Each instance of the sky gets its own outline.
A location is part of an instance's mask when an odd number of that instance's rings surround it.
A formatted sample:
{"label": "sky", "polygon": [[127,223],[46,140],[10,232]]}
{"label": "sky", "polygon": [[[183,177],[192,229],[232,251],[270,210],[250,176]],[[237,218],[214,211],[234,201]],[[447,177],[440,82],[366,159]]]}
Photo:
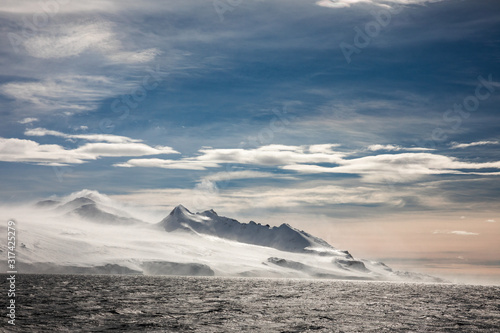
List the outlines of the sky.
{"label": "sky", "polygon": [[380,260],[399,268],[435,274],[456,280],[500,283],[500,110],[500,5],[499,1],[425,0],[296,0],[132,1],[6,0],[0,6],[0,202],[14,204],[91,189],[147,208],[163,216],[179,203],[194,211],[209,209],[244,222],[251,220],[277,225],[286,222],[323,238],[334,246],[347,249],[355,256]]}

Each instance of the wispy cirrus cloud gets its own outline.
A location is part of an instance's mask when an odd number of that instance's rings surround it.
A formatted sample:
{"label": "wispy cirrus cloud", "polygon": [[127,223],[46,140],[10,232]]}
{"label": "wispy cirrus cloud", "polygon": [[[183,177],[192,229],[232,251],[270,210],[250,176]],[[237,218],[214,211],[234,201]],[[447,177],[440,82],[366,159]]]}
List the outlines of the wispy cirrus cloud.
{"label": "wispy cirrus cloud", "polygon": [[76,139],[97,142],[122,143],[136,143],[141,142],[144,140],[133,139],[128,137],[109,134],[68,134],[57,131],[41,128],[27,129],[24,134],[28,136],[40,136],[38,137],[47,136],[54,136],[63,138],[68,139]]}
{"label": "wispy cirrus cloud", "polygon": [[[13,99],[15,108],[20,108],[26,113],[32,114],[49,112],[70,115],[80,112],[96,110],[107,99],[130,91],[139,85],[137,72],[143,73],[149,69],[142,68],[158,57],[162,52],[157,48],[139,46],[142,42],[126,36],[118,23],[102,19],[90,19],[80,16],[71,19],[63,15],[51,17],[50,22],[34,26],[30,21],[23,24],[33,26],[28,35],[24,29],[14,29],[8,33],[10,43],[16,54],[10,56],[20,59],[15,76],[24,78],[5,81],[0,86],[0,94]],[[29,10],[27,3],[23,3],[19,8]],[[13,19],[12,27],[17,24]],[[41,68],[39,64],[45,64]]]}
{"label": "wispy cirrus cloud", "polygon": [[[155,12],[162,10],[166,11],[163,3],[153,0],[147,0],[139,2],[128,0],[96,0],[80,1],[56,0],[55,3],[47,2],[39,2],[35,3],[31,0],[19,0],[13,1],[7,0],[0,3],[0,12],[16,14],[29,14],[46,11],[52,14],[59,14],[90,13],[97,13],[110,12],[115,13],[125,11],[130,11],[134,12],[142,10],[148,10]],[[182,8],[188,6],[182,2],[171,2],[167,8],[171,10],[174,7]]]}
{"label": "wispy cirrus cloud", "polygon": [[466,148],[470,147],[486,145],[498,145],[500,142],[496,140],[492,141],[480,141],[468,143],[459,143],[455,142],[451,143],[450,149],[454,149]]}
{"label": "wispy cirrus cloud", "polygon": [[87,75],[63,75],[37,81],[25,82],[12,82],[4,84],[0,86],[0,93],[12,98],[17,101],[27,103],[38,110],[47,111],[63,110],[68,114],[76,112],[94,110],[103,99],[122,93],[133,86],[132,84],[124,83],[109,76]]}
{"label": "wispy cirrus cloud", "polygon": [[[95,11],[116,8],[116,3],[113,1],[100,1],[91,0],[83,2],[63,1],[56,1],[56,4],[53,4],[57,11],[57,13],[70,13],[82,11]],[[0,4],[0,11],[7,13],[18,14],[26,14],[40,12],[45,8],[40,5],[45,3],[37,3],[36,5],[30,0],[20,0],[16,1],[5,1]]]}
{"label": "wispy cirrus cloud", "polygon": [[102,55],[109,61],[115,64],[123,64],[144,63],[152,60],[161,52],[155,48],[133,51],[125,50],[123,46],[114,32],[111,23],[104,21],[75,24],[68,24],[52,25],[50,30],[41,32],[34,36],[24,40],[23,45],[29,55],[37,58],[48,59],[57,59],[77,56],[85,52],[95,52]]}
{"label": "wispy cirrus cloud", "polygon": [[362,3],[375,5],[383,7],[390,7],[394,5],[423,4],[433,2],[438,2],[444,0],[321,0],[316,2],[316,4],[323,7],[334,8],[346,8],[358,3]]}
{"label": "wispy cirrus cloud", "polygon": [[381,150],[392,151],[429,151],[436,150],[431,148],[413,147],[409,147],[409,148],[396,145],[389,144],[387,145],[375,144],[374,145],[370,145],[367,149],[371,151],[377,151]]}

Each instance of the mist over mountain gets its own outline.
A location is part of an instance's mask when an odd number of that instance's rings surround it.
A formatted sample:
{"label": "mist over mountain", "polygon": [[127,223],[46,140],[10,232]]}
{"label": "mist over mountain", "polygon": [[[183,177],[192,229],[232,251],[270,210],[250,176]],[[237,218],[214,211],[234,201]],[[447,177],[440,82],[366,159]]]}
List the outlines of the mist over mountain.
{"label": "mist over mountain", "polygon": [[80,196],[73,199],[69,198],[61,202],[54,200],[43,200],[36,203],[35,207],[40,208],[51,209],[55,212],[63,214],[68,217],[79,217],[91,222],[124,225],[145,223],[138,219],[131,217],[131,215],[125,211],[114,208],[106,204],[106,201],[109,205],[109,200],[103,200],[101,195],[95,195],[95,193],[83,191]]}
{"label": "mist over mountain", "polygon": [[[17,257],[20,271],[27,273],[123,274],[171,275],[318,278],[366,280],[413,280],[438,282],[442,280],[425,275],[395,271],[381,262],[355,258],[347,251],[338,249],[319,238],[285,223],[277,226],[262,225],[253,221],[242,223],[234,219],[218,215],[213,209],[195,214],[179,204],[159,222],[143,221],[135,216],[134,209],[113,201],[108,197],[95,191],[83,190],[62,198],[45,199],[28,206],[1,208],[2,218],[15,219],[18,232]],[[2,240],[0,251],[7,252],[7,244]]]}

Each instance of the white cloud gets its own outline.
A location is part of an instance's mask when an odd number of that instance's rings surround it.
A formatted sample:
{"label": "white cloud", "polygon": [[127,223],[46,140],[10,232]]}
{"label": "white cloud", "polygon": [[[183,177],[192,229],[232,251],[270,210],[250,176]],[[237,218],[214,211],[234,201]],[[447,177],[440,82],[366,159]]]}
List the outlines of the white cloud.
{"label": "white cloud", "polygon": [[[401,182],[415,180],[426,175],[449,174],[496,175],[500,172],[480,172],[471,170],[490,168],[500,169],[500,161],[479,163],[462,162],[455,158],[431,153],[415,153],[381,154],[350,159],[346,159],[347,153],[336,152],[331,149],[337,145],[290,146],[280,145],[269,145],[254,149],[217,149],[206,147],[199,150],[200,155],[195,157],[185,157],[179,160],[149,159],[136,159],[114,165],[121,167],[155,167],[173,169],[204,170],[208,168],[215,168],[227,163],[263,166],[272,166],[301,173],[340,173],[361,175],[365,180],[373,182]],[[336,166],[327,166],[318,164],[336,164]]]}
{"label": "white cloud", "polygon": [[[45,129],[43,128],[27,129],[24,134],[28,136],[53,136],[60,137],[68,139],[77,139],[90,141],[97,142],[122,143],[135,143],[142,142],[142,140],[134,139],[122,136],[113,135],[109,134],[66,134],[61,132]],[[86,127],[85,125],[81,127]]]}
{"label": "white cloud", "polygon": [[318,144],[314,145],[310,145],[308,149],[309,152],[312,153],[319,153],[330,154],[334,153],[333,148],[339,147],[341,145],[339,144]]}
{"label": "white cloud", "polygon": [[400,150],[400,147],[393,145],[385,145],[376,144],[368,146],[368,150],[372,151],[385,150]]}
{"label": "white cloud", "polygon": [[[417,179],[425,175],[440,174],[466,174],[470,173],[459,169],[469,169],[500,168],[500,162],[471,163],[467,162],[461,162],[454,158],[430,153],[402,153],[400,154],[384,154],[372,156],[368,156],[352,159],[346,159],[339,162],[340,165],[335,167],[327,167],[310,164],[298,164],[298,163],[281,167],[286,170],[292,170],[304,173],[337,173],[358,174],[363,176],[366,180],[378,182],[383,181],[405,181]],[[473,172],[470,174],[478,174],[491,175],[496,173],[483,173]]]}
{"label": "white cloud", "polygon": [[401,150],[406,151],[433,151],[436,149],[432,148],[415,147],[401,147],[400,151]]}
{"label": "white cloud", "polygon": [[487,220],[486,221],[486,222],[490,223],[494,223],[497,222],[493,219],[489,219]]}
{"label": "white cloud", "polygon": [[471,232],[465,231],[452,231],[440,230],[436,230],[432,233],[435,234],[451,234],[463,236],[476,236],[480,234],[478,233]]}
{"label": "white cloud", "polygon": [[251,164],[269,166],[276,166],[294,163],[339,163],[346,154],[340,152],[336,152],[329,149],[324,145],[315,145],[311,146],[313,152],[306,152],[307,146],[268,145],[255,149],[200,149],[202,155],[195,158],[200,161],[208,161],[220,164],[225,163]]}
{"label": "white cloud", "polygon": [[74,154],[58,145],[41,145],[36,142],[29,140],[24,140],[12,138],[10,139],[0,138],[0,161],[11,162],[22,162],[43,164],[50,165],[62,165],[83,163],[85,158],[91,159],[87,156],[78,156],[78,154]]}
{"label": "white cloud", "polygon": [[486,145],[495,145],[500,143],[499,141],[477,141],[479,142],[465,143],[461,143],[453,142],[451,145],[451,149],[466,148],[475,146]]}
{"label": "white cloud", "polygon": [[219,167],[223,164],[228,163],[267,166],[279,166],[294,163],[339,163],[346,154],[330,150],[336,145],[291,146],[281,145],[268,145],[255,149],[243,149],[239,148],[231,149],[223,149],[203,148],[198,151],[202,154],[196,157],[190,157],[179,160],[147,159],[137,159],[114,165],[121,167],[155,167],[171,169],[206,170],[206,168]]}
{"label": "white cloud", "polygon": [[25,118],[19,121],[18,122],[22,124],[27,124],[39,121],[39,119],[38,118],[28,117],[29,118]]}
{"label": "white cloud", "polygon": [[142,143],[129,142],[119,143],[89,143],[75,149],[67,149],[59,145],[51,144],[42,145],[34,141],[14,138],[0,138],[0,161],[11,162],[33,163],[47,165],[64,165],[85,163],[86,161],[108,156],[143,156],[148,155],[171,154],[178,153],[170,147],[161,147],[163,146],[152,147]]}
{"label": "white cloud", "polygon": [[170,147],[162,146],[153,147],[140,143],[88,143],[74,150],[74,152],[94,156],[141,156],[148,155],[171,154],[177,154],[179,153]]}

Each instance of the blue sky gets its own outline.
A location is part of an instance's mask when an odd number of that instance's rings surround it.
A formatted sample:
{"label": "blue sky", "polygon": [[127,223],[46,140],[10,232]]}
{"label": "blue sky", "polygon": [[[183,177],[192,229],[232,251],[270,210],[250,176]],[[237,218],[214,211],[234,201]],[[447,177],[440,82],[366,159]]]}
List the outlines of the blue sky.
{"label": "blue sky", "polygon": [[[391,237],[407,238],[400,233],[409,228],[432,246],[437,238],[453,247],[461,243],[488,244],[448,258],[443,249],[435,262],[467,256],[473,261],[493,263],[499,260],[486,249],[500,251],[493,235],[499,236],[500,140],[500,58],[500,4],[496,1],[305,1],[144,1],[91,1],[77,4],[62,0],[46,1],[4,1],[0,7],[0,64],[0,199],[4,202],[19,202],[54,195],[62,195],[88,188],[164,211],[181,202],[194,210],[214,208],[226,215],[279,224],[284,218],[307,230],[330,235],[332,244],[339,240],[332,230],[352,231],[354,226],[389,226]],[[421,258],[427,254],[414,248],[414,254],[401,259]],[[390,249],[376,255],[391,257]],[[366,242],[352,238],[353,246]]]}

